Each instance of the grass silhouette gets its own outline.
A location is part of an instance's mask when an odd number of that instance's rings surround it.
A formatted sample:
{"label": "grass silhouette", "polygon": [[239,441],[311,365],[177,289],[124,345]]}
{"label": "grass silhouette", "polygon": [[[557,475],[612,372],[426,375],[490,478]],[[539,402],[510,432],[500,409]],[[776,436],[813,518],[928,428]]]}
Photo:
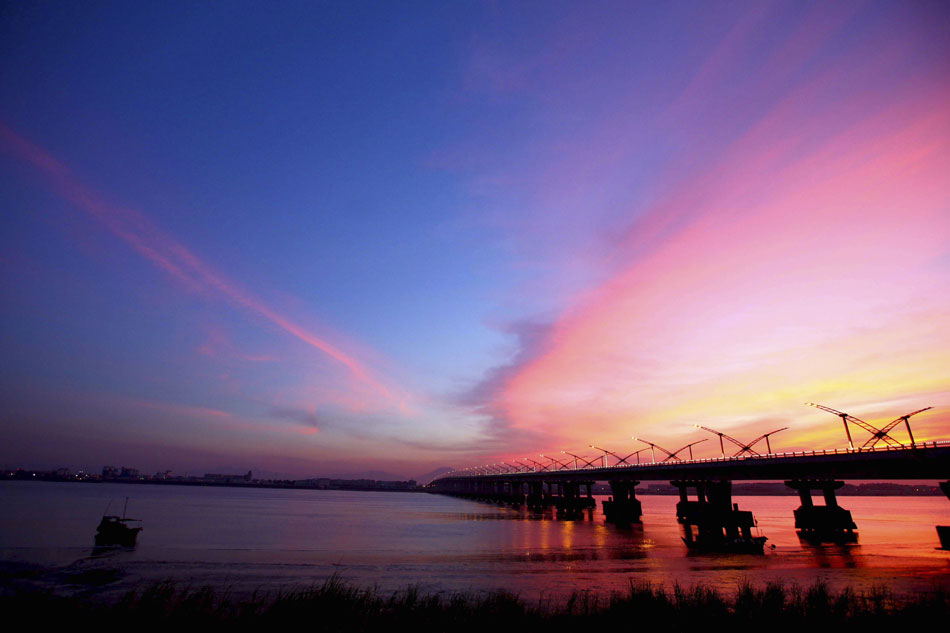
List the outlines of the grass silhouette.
{"label": "grass silhouette", "polygon": [[112,603],[27,590],[9,591],[0,596],[0,607],[8,622],[25,618],[31,627],[45,625],[136,627],[145,630],[179,625],[239,628],[292,626],[311,631],[341,631],[352,632],[408,629],[414,631],[478,631],[494,633],[500,630],[543,631],[577,631],[591,627],[595,629],[685,631],[727,626],[732,630],[787,631],[876,629],[890,625],[917,626],[928,629],[950,616],[950,594],[940,590],[900,597],[881,587],[859,593],[849,588],[834,592],[821,582],[808,587],[769,584],[759,587],[744,582],[729,594],[701,585],[668,587],[630,582],[628,590],[602,594],[581,590],[562,600],[543,598],[530,605],[516,594],[502,590],[476,593],[424,594],[415,587],[389,594],[349,584],[334,574],[320,585],[235,598],[229,591],[160,582],[129,593]]}

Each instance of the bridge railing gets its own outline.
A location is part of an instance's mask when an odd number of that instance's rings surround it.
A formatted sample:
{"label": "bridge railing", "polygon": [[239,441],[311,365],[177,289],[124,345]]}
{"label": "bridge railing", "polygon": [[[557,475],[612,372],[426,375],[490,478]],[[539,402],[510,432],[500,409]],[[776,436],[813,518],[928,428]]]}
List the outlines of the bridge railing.
{"label": "bridge railing", "polygon": [[448,477],[494,477],[527,473],[550,472],[562,472],[567,473],[594,470],[601,471],[615,469],[629,470],[640,468],[647,468],[665,464],[672,465],[714,463],[720,463],[753,459],[773,459],[782,458],[881,452],[915,450],[923,448],[935,448],[943,446],[950,446],[950,441],[930,441],[928,442],[917,442],[913,445],[905,444],[898,446],[887,445],[882,447],[862,448],[823,449],[808,451],[795,451],[755,455],[747,455],[712,458],[691,459],[661,462],[646,462],[635,464],[615,464],[604,466],[595,466],[591,464],[576,469],[572,468],[558,468],[554,470],[530,470],[502,473],[471,473],[463,471],[455,471],[441,475],[437,479]]}

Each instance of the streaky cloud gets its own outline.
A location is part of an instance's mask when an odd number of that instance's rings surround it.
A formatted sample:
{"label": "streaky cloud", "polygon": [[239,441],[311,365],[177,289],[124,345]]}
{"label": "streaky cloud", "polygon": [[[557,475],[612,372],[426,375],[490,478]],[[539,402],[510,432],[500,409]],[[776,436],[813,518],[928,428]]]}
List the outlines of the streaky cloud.
{"label": "streaky cloud", "polygon": [[158,227],[141,212],[111,203],[76,177],[70,169],[39,146],[24,138],[0,122],[0,143],[13,154],[42,172],[59,195],[95,219],[154,265],[167,273],[191,291],[209,296],[217,296],[251,313],[261,317],[345,367],[351,376],[368,386],[399,407],[404,397],[397,398],[364,364],[329,341],[316,335],[255,297],[236,282],[216,271],[176,239]]}

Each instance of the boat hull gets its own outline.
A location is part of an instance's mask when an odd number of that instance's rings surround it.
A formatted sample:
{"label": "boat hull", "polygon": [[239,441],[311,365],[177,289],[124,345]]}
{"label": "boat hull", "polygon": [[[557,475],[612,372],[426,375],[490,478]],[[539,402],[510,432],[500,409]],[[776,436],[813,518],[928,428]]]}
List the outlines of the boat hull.
{"label": "boat hull", "polygon": [[110,546],[114,545],[131,547],[135,545],[138,533],[142,531],[143,527],[133,527],[126,524],[131,519],[122,519],[112,516],[105,516],[99,524],[95,538],[95,544],[98,546]]}

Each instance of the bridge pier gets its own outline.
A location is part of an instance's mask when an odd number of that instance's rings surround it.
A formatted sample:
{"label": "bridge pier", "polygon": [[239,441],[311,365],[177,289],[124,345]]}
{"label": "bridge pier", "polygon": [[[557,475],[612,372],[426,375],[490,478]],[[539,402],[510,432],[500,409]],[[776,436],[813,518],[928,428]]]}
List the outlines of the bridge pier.
{"label": "bridge pier", "polygon": [[[584,510],[596,507],[596,503],[592,496],[592,490],[593,481],[562,481],[558,483],[561,493],[555,504],[560,516],[561,513],[568,516],[575,516],[581,514]],[[586,487],[586,496],[582,496],[582,488]]]}
{"label": "bridge pier", "polygon": [[544,491],[544,482],[540,481],[531,481],[527,482],[528,488],[528,493],[526,499],[526,504],[529,509],[542,510],[550,506],[549,497]]}
{"label": "bridge pier", "polygon": [[[761,553],[766,538],[753,536],[752,532],[755,522],[752,512],[739,510],[737,504],[732,503],[731,492],[731,481],[727,480],[716,481],[710,480],[675,480],[670,483],[679,489],[680,499],[676,507],[678,522],[683,525],[684,531],[683,539],[688,548],[698,550]],[[689,500],[689,488],[696,490],[696,500]]]}
{"label": "bridge pier", "polygon": [[642,505],[635,495],[635,487],[641,482],[634,480],[617,480],[609,482],[613,496],[603,502],[603,511],[607,522],[619,525],[627,525],[631,523],[640,523],[642,516]]}
{"label": "bridge pier", "polygon": [[504,502],[510,505],[517,506],[523,505],[525,503],[524,482],[520,480],[514,480],[506,483],[506,489],[503,498]]}
{"label": "bridge pier", "polygon": [[[815,542],[857,542],[857,536],[854,531],[857,527],[852,518],[851,512],[838,505],[835,491],[844,485],[845,481],[809,479],[797,479],[786,481],[785,485],[796,490],[799,494],[801,506],[794,511],[795,526],[799,531],[800,538]],[[825,501],[825,505],[815,505],[812,496],[812,490],[821,490]]]}
{"label": "bridge pier", "polygon": [[[938,525],[936,528],[941,546],[940,549],[950,550],[950,526],[942,526]],[[950,500],[950,481],[944,481],[939,484],[941,489]]]}

